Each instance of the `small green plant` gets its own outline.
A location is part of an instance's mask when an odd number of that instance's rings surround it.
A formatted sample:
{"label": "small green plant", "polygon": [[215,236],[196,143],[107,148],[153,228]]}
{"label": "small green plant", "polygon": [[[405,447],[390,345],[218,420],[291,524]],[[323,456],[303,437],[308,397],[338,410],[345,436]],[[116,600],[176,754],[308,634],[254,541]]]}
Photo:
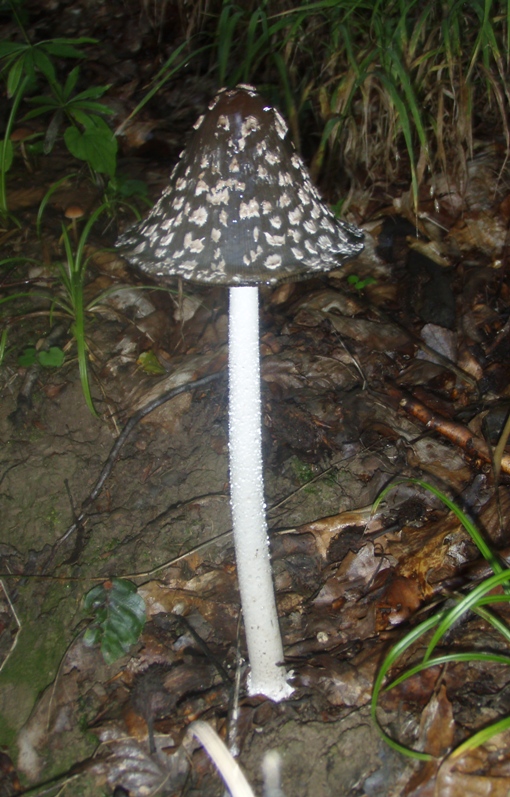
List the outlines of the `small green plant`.
{"label": "small green plant", "polygon": [[80,59],[85,57],[82,47],[89,44],[97,44],[97,40],[88,37],[72,38],[56,38],[33,43],[29,39],[21,12],[21,0],[10,0],[9,6],[23,39],[21,42],[0,41],[0,77],[5,81],[7,98],[12,101],[3,138],[0,142],[0,217],[4,220],[10,218],[6,187],[6,176],[13,163],[13,144],[11,137],[22,100],[34,107],[22,117],[28,121],[44,115],[50,116],[42,149],[44,154],[50,153],[61,134],[69,152],[76,158],[88,164],[95,178],[104,173],[109,179],[104,197],[107,213],[113,216],[120,205],[129,208],[138,219],[140,215],[135,199],[149,204],[143,185],[138,181],[130,181],[116,175],[118,142],[117,137],[123,128],[177,72],[194,58],[209,49],[207,45],[190,52],[190,41],[186,40],[176,48],[154,77],[146,94],[116,132],[111,130],[104,117],[114,112],[100,100],[110,87],[109,85],[95,86],[77,90],[80,74],[80,67],[73,68],[62,83],[57,76],[57,67],[62,59]]}
{"label": "small green plant", "polygon": [[[115,288],[109,289],[96,296],[86,304],[84,298],[84,289],[89,258],[85,253],[86,244],[92,227],[105,210],[105,206],[101,205],[89,216],[74,249],[69,230],[62,224],[62,240],[66,259],[56,262],[58,278],[52,280],[51,291],[35,289],[12,294],[0,300],[0,306],[10,304],[19,300],[38,297],[45,299],[51,304],[48,313],[50,321],[56,312],[71,319],[71,333],[76,343],[78,364],[82,389],[86,403],[92,414],[97,415],[90,390],[88,367],[88,354],[85,329],[87,313],[92,311],[108,295],[115,292]],[[49,352],[37,351],[32,347],[28,347],[21,356],[20,365],[28,366],[38,362],[46,367],[59,367],[63,362],[63,352],[54,346]],[[17,257],[0,261],[1,265],[25,260]],[[16,320],[16,316],[10,316],[6,324],[11,324]]]}
{"label": "small green plant", "polygon": [[85,246],[91,229],[93,225],[104,210],[103,205],[96,209],[87,221],[80,236],[76,250],[73,251],[70,235],[66,226],[62,224],[62,236],[66,256],[66,260],[57,264],[62,285],[64,289],[63,295],[56,294],[53,300],[53,304],[61,309],[72,318],[72,324],[71,331],[76,343],[79,370],[82,389],[86,403],[92,414],[97,415],[90,390],[87,360],[87,347],[85,331],[85,319],[86,311],[99,302],[101,297],[97,297],[86,307],[84,300],[84,288],[86,271],[89,258],[85,256]]}
{"label": "small green plant", "polygon": [[367,286],[378,283],[376,279],[372,277],[368,277],[364,279],[355,274],[350,274],[347,278],[347,283],[353,287],[355,290],[360,291],[364,290]]}
{"label": "small green plant", "polygon": [[48,368],[58,368],[63,365],[65,358],[64,352],[60,347],[52,346],[47,350],[37,350],[35,346],[31,346],[25,348],[22,354],[18,356],[18,364],[23,367],[29,367],[37,363],[43,367]]}
{"label": "small green plant", "polygon": [[[480,531],[460,508],[437,488],[421,480],[407,480],[430,491],[442,501],[456,516],[476,544],[480,552],[492,567],[494,574],[464,595],[453,596],[454,608],[442,608],[410,631],[386,655],[375,680],[371,703],[372,718],[382,738],[395,750],[417,760],[426,761],[433,759],[432,755],[405,746],[387,734],[378,722],[377,711],[381,691],[389,691],[414,675],[428,668],[449,663],[477,661],[510,665],[510,654],[487,653],[479,650],[457,652],[434,655],[434,651],[448,632],[472,611],[487,622],[510,644],[510,630],[500,618],[485,607],[490,605],[510,601],[510,570],[504,566],[490,549]],[[510,728],[510,717],[506,717],[484,728],[457,747],[450,755],[455,758],[482,744],[497,733]],[[385,683],[392,668],[409,648],[419,641],[426,642],[426,649],[421,661],[410,667],[397,677]],[[374,505],[374,512],[387,494],[395,485],[391,485],[380,494]],[[504,594],[490,594],[497,586],[503,586]]]}
{"label": "small green plant", "polygon": [[102,117],[114,113],[111,109],[97,101],[110,87],[109,85],[92,87],[75,94],[80,68],[76,66],[69,74],[64,84],[60,84],[55,74],[48,82],[51,94],[37,96],[28,98],[28,102],[36,107],[25,115],[24,119],[29,120],[45,114],[50,114],[50,121],[45,138],[44,151],[47,155],[52,150],[63,123],[68,121],[63,136],[69,152],[78,159],[87,162],[93,171],[113,176],[116,170],[117,141],[111,129]]}
{"label": "small green plant", "polygon": [[120,209],[127,209],[134,215],[137,220],[141,220],[141,214],[137,202],[150,208],[152,204],[148,196],[148,191],[147,184],[141,180],[127,178],[123,175],[117,174],[110,178],[104,191],[103,200],[107,215],[112,218],[116,217]]}
{"label": "small green plant", "polygon": [[144,626],[146,618],[145,604],[142,598],[138,593],[136,585],[127,580],[114,578],[98,585],[92,589],[85,595],[83,603],[85,612],[93,617],[84,635],[84,642],[89,648],[100,643],[102,655],[109,665],[126,653],[133,644],[137,641]]}
{"label": "small green plant", "polygon": [[311,465],[301,460],[297,457],[293,457],[291,463],[292,469],[300,485],[305,485],[314,480],[314,475],[315,475],[311,466]]}

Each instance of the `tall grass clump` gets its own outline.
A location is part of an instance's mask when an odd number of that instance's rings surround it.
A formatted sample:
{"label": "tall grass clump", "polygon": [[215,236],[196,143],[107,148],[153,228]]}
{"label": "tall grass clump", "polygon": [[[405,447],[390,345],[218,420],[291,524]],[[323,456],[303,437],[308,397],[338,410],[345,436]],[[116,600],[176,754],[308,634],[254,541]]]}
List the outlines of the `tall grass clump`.
{"label": "tall grass clump", "polygon": [[219,85],[233,85],[239,81],[256,83],[272,100],[277,99],[290,120],[292,134],[298,147],[302,138],[309,142],[305,155],[311,162],[314,177],[333,183],[340,169],[356,184],[410,182],[415,203],[427,169],[465,175],[465,161],[473,156],[477,138],[499,139],[508,153],[510,138],[507,117],[509,96],[508,89],[510,0],[495,0],[357,0],[320,0],[298,4],[273,0],[239,3],[226,0],[207,17],[214,42],[212,64],[216,67]]}

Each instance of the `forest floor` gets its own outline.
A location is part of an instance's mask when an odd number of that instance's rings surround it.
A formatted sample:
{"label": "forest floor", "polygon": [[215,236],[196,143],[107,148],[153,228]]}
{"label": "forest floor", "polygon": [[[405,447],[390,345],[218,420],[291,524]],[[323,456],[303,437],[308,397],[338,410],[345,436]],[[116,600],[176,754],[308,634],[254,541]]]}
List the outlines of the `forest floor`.
{"label": "forest floor", "polygon": [[[9,344],[0,371],[0,639],[1,795],[33,787],[35,794],[65,793],[222,795],[223,785],[205,752],[185,735],[191,720],[206,719],[239,750],[239,761],[257,794],[262,792],[261,762],[265,751],[277,749],[282,757],[282,790],[289,797],[509,794],[510,749],[507,731],[456,760],[447,754],[469,735],[510,712],[507,665],[467,661],[426,668],[381,697],[377,717],[387,733],[405,745],[432,754],[429,761],[412,760],[393,750],[381,737],[370,713],[371,690],[385,654],[413,625],[491,573],[459,519],[437,497],[411,479],[433,484],[462,507],[504,559],[510,530],[509,460],[504,454],[496,481],[491,458],[510,408],[510,305],[509,262],[510,176],[496,142],[480,141],[463,180],[433,174],[425,185],[420,217],[413,216],[409,194],[397,187],[353,190],[346,217],[366,232],[364,254],[326,277],[261,290],[262,365],[266,501],[281,630],[296,692],[281,704],[245,695],[246,666],[230,522],[227,450],[227,290],[219,288],[147,289],[113,248],[118,233],[135,220],[125,211],[97,222],[88,239],[87,300],[115,287],[87,318],[91,387],[97,418],[86,407],[69,327],[51,307],[62,288],[54,263],[63,259],[61,225],[66,207],[80,203],[88,215],[100,200],[100,191],[62,148],[28,166],[17,157],[8,182],[10,209],[21,224],[0,230],[1,259],[22,258],[3,267],[1,290],[6,297],[21,283],[28,294],[16,315],[9,304]],[[194,118],[205,108],[216,87],[197,84],[188,76],[162,93],[159,119],[150,107],[123,145],[119,166],[125,175],[146,181],[152,201],[159,196]],[[139,641],[123,657],[107,665],[98,647],[85,647],[83,597],[94,585],[116,577],[134,581],[147,607],[147,622]],[[507,643],[482,617],[468,613],[441,642],[440,651],[507,651]],[[133,72],[135,21],[125,25],[119,9],[110,22],[123,43],[94,65],[98,83]],[[175,387],[214,374],[210,383],[172,398],[137,422],[114,458],[109,455],[125,424],[142,406]],[[77,2],[58,21],[48,2],[47,24],[70,35],[97,35],[103,24],[100,7],[88,27]],[[54,368],[19,361],[29,347],[46,345],[51,328],[66,360]],[[73,171],[47,205],[42,237],[36,234],[36,210],[53,182]],[[129,91],[123,82],[114,103],[120,117],[131,109]],[[421,640],[398,660],[398,672],[424,654]],[[238,717],[232,722],[233,678],[242,668]],[[392,480],[398,483],[374,513],[371,505]],[[147,720],[153,721],[157,753],[149,753]],[[106,463],[109,469],[97,496],[89,498]]]}

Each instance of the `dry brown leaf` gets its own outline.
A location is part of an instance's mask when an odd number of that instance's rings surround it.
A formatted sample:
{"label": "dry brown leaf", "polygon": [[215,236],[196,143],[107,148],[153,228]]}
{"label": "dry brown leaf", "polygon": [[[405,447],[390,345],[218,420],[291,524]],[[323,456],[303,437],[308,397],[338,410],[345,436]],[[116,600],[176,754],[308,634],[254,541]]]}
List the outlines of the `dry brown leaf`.
{"label": "dry brown leaf", "polygon": [[[132,738],[126,736],[125,732],[113,723],[99,729],[98,733],[103,746],[93,760],[90,771],[98,778],[99,785],[107,785],[112,793],[119,784],[134,797],[143,797],[150,794],[163,793],[178,793],[184,784],[189,771],[189,762],[187,754],[181,746],[176,750],[172,749],[157,758],[149,755],[145,745]],[[173,748],[175,741],[171,736],[168,740],[168,748]]]}
{"label": "dry brown leaf", "polygon": [[353,365],[351,356],[344,352],[335,353],[335,358],[316,355],[305,351],[297,351],[288,349],[283,353],[264,357],[261,364],[261,376],[264,381],[278,386],[289,391],[311,386],[324,389],[333,388],[341,388],[345,390],[349,390],[359,383],[359,374]]}
{"label": "dry brown leaf", "polygon": [[409,248],[414,250],[441,266],[448,267],[452,266],[446,255],[444,245],[439,241],[425,241],[421,239],[411,238],[407,238]]}
{"label": "dry brown leaf", "polygon": [[322,314],[330,314],[332,311],[340,315],[351,317],[365,312],[365,308],[363,302],[356,296],[331,289],[327,289],[308,295],[300,300],[296,305],[294,309],[296,317],[302,310],[316,311]]}
{"label": "dry brown leaf", "polygon": [[409,348],[412,346],[408,333],[402,330],[395,325],[376,322],[363,319],[356,319],[330,314],[326,314],[333,326],[340,334],[352,339],[374,351],[387,352]]}
{"label": "dry brown leaf", "polygon": [[507,232],[507,222],[500,216],[494,216],[487,212],[476,211],[471,213],[465,213],[462,217],[450,230],[449,236],[457,245],[461,251],[478,250],[497,259],[505,244]]}
{"label": "dry brown leaf", "polygon": [[[205,355],[188,356],[180,363],[170,375],[160,380],[155,381],[153,377],[141,378],[128,398],[129,413],[134,413],[168,391],[209,374],[222,370],[226,363],[226,347],[221,347],[218,351]],[[183,414],[188,410],[193,396],[189,393],[184,393],[167,402],[144,418],[144,422],[163,426],[172,432],[179,428],[180,420]]]}
{"label": "dry brown leaf", "polygon": [[188,579],[184,576],[168,576],[166,584],[160,581],[150,581],[138,589],[146,604],[148,617],[164,612],[187,615],[194,609],[215,628],[221,629],[223,638],[235,638],[239,600],[237,596],[237,581],[235,570],[217,569]]}
{"label": "dry brown leaf", "polygon": [[[428,523],[418,529],[411,527],[404,527],[399,541],[389,540],[385,546],[385,550],[399,560],[396,570],[398,576],[416,581],[424,598],[433,594],[432,584],[437,580],[439,572],[452,572],[459,564],[457,550],[468,538],[459,521],[452,513],[445,518],[437,522]],[[449,559],[451,547],[456,547],[456,559]],[[449,544],[444,544],[447,538]]]}
{"label": "dry brown leaf", "polygon": [[441,757],[452,747],[454,735],[454,725],[452,707],[446,695],[446,688],[443,683],[433,695],[421,715],[418,748],[427,752],[434,756],[433,760],[425,762],[419,764],[416,770],[411,776],[402,793],[407,797],[433,797],[435,786],[435,778],[441,762]]}
{"label": "dry brown leaf", "polygon": [[329,547],[333,539],[345,529],[355,526],[366,534],[374,533],[382,527],[382,513],[373,513],[371,505],[354,510],[348,510],[335,515],[319,519],[295,528],[282,531],[279,535],[304,535],[311,534],[314,538],[317,551],[323,559],[327,560]]}
{"label": "dry brown leaf", "polygon": [[453,715],[452,705],[447,696],[446,686],[442,683],[434,694],[422,714],[420,722],[419,741],[419,747],[435,757],[443,757],[453,746],[455,725]]}
{"label": "dry brown leaf", "polygon": [[423,589],[416,577],[393,576],[377,603],[376,610],[377,614],[376,625],[376,630],[380,632],[390,626],[398,625],[406,620],[419,608],[425,597]]}
{"label": "dry brown leaf", "polygon": [[445,760],[439,770],[436,782],[435,797],[502,797],[507,797],[510,792],[510,732],[506,731],[493,737],[485,744],[458,757],[453,754]]}

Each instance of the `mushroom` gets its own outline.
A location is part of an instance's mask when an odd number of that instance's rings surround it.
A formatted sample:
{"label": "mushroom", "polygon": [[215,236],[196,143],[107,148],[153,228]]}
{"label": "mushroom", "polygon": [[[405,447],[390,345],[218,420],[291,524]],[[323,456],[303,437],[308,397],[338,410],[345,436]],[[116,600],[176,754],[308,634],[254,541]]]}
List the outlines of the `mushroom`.
{"label": "mushroom", "polygon": [[64,213],[65,217],[70,220],[73,233],[74,241],[77,245],[78,239],[77,220],[81,218],[85,215],[85,211],[80,205],[76,204],[72,204],[67,206]]}
{"label": "mushroom", "polygon": [[23,161],[28,172],[32,174],[33,170],[26,148],[25,142],[29,141],[35,134],[30,128],[17,128],[11,133],[10,140],[14,143],[19,143]]}
{"label": "mushroom", "polygon": [[250,666],[248,691],[278,701],[290,695],[293,691],[287,680],[272,577],[265,512],[262,464],[258,300],[258,285],[301,279],[339,267],[342,262],[363,250],[363,235],[357,228],[337,219],[321,199],[301,160],[286,139],[287,127],[279,112],[262,100],[253,87],[241,84],[233,90],[221,90],[195,125],[196,130],[172,172],[170,184],[143,223],[125,233],[118,241],[128,261],[158,281],[174,276],[201,283],[229,286],[229,443],[231,506],[239,585]]}

